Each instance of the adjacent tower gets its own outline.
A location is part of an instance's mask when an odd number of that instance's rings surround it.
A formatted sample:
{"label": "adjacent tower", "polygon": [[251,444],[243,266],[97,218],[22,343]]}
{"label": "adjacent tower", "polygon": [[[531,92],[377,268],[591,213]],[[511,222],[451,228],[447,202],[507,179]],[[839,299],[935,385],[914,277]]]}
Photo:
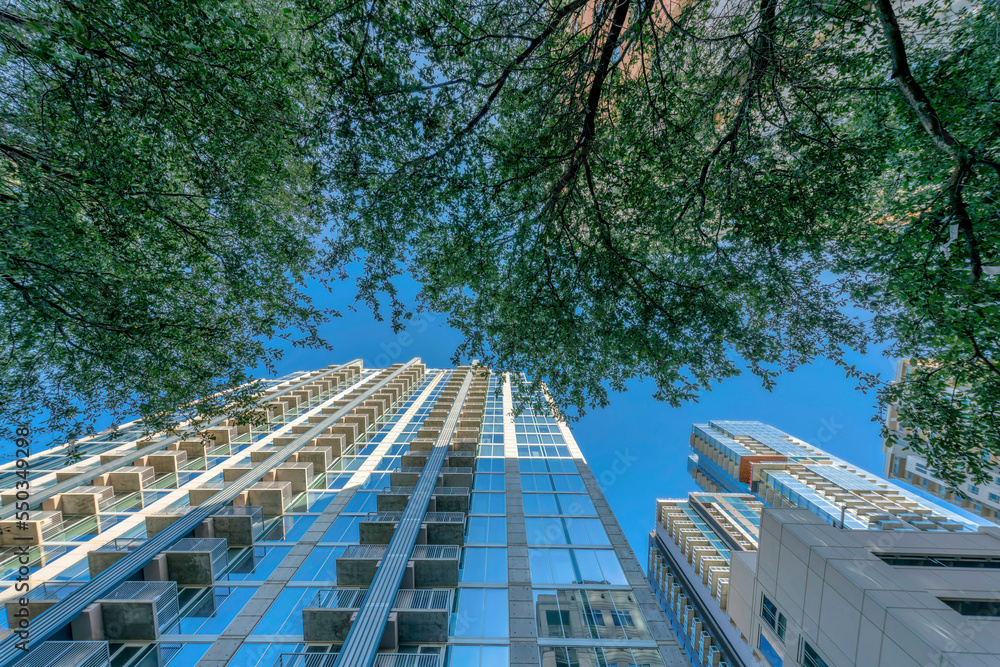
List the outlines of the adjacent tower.
{"label": "adjacent tower", "polygon": [[[760,422],[713,421],[692,426],[688,470],[704,492],[690,494],[686,499],[658,499],[655,528],[650,534],[648,578],[680,639],[690,664],[696,667],[739,667],[799,665],[810,667],[862,664],[944,664],[944,653],[953,653],[961,660],[990,655],[995,650],[972,642],[958,646],[963,629],[985,639],[994,629],[963,618],[964,611],[995,616],[1000,606],[992,603],[996,577],[960,572],[967,568],[1000,568],[993,553],[1000,545],[1000,532],[840,459],[808,443]],[[905,634],[932,636],[935,626],[942,642],[919,644]],[[922,620],[904,617],[910,608],[921,608]],[[929,577],[940,584],[936,594],[927,593]],[[872,619],[862,618],[862,605],[871,609]],[[849,596],[851,604],[837,603],[839,595]],[[858,643],[863,626],[867,643]]]}
{"label": "adjacent tower", "polygon": [[[566,425],[549,414],[529,410],[513,418],[511,388],[482,368],[428,369],[417,359],[385,369],[365,369],[359,360],[273,381],[259,404],[268,424],[250,429],[219,420],[192,437],[146,437],[130,426],[77,443],[83,460],[67,468],[62,448],[29,457],[29,497],[19,500],[15,464],[1,467],[0,570],[8,636],[0,642],[0,665],[264,667],[444,667],[645,665],[671,667],[685,664],[676,638]],[[27,581],[28,592],[16,588],[19,576]]]}

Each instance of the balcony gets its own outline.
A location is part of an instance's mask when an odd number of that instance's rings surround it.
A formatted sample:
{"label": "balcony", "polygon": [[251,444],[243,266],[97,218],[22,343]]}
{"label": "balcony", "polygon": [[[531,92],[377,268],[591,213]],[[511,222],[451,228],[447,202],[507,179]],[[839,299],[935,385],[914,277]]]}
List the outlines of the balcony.
{"label": "balcony", "polygon": [[[140,492],[154,483],[155,479],[155,469],[150,466],[126,466],[101,476],[95,480],[95,485],[102,484],[110,486],[114,488],[115,493],[121,493]],[[102,478],[106,478],[104,482],[97,481]]]}
{"label": "balcony", "polygon": [[[400,589],[397,594],[381,645],[384,648],[395,647],[399,642],[434,643],[447,641],[452,595],[452,591],[447,589]],[[339,588],[319,591],[313,600],[303,611],[303,637],[306,642],[340,643],[345,640],[355,616],[367,593],[367,589]]]}
{"label": "balcony", "polygon": [[164,552],[168,578],[179,585],[186,586],[211,586],[228,564],[228,553],[227,540],[220,538],[184,538],[176,542],[174,546]]}
{"label": "balcony", "polygon": [[[436,655],[421,654],[379,653],[376,657],[373,667],[440,667],[440,657]],[[333,667],[340,653],[283,653],[273,667]]]}
{"label": "balcony", "polygon": [[176,474],[182,470],[182,465],[187,461],[188,457],[187,452],[179,450],[173,451],[166,450],[145,456],[146,465],[152,467],[157,474],[167,474],[172,473]]}
{"label": "balcony", "polygon": [[39,645],[14,664],[14,667],[110,667],[109,645],[104,641],[48,641]]}
{"label": "balcony", "polygon": [[[314,485],[315,476],[312,464],[307,462],[286,462],[278,465],[273,472],[275,480],[279,482],[290,482],[292,493],[303,493]],[[325,488],[325,484],[321,484],[318,488]]]}
{"label": "balcony", "polygon": [[114,539],[87,554],[91,578],[95,577],[144,544],[146,539]]}
{"label": "balcony", "polygon": [[64,516],[81,516],[96,515],[102,511],[107,511],[114,500],[114,489],[109,486],[81,486],[58,496],[57,507]]}
{"label": "balcony", "polygon": [[105,638],[112,641],[135,640],[153,641],[159,638],[160,634],[179,617],[179,608],[177,584],[173,582],[124,582],[105,598],[99,600]]}
{"label": "balcony", "polygon": [[[433,588],[456,587],[458,582],[459,564],[459,547],[452,545],[416,545],[408,563],[402,586],[406,588]],[[337,582],[339,586],[368,586],[373,579],[378,566],[386,551],[386,545],[351,545],[337,560]]]}
{"label": "balcony", "polygon": [[[460,512],[427,512],[423,518],[418,544],[445,545],[464,545],[465,514]],[[403,512],[371,512],[359,524],[361,544],[388,544],[397,524],[401,519]]]}
{"label": "balcony", "polygon": [[292,494],[292,483],[285,481],[272,481],[270,482],[258,482],[249,487],[247,494],[248,505],[261,507],[265,517],[282,516],[290,503]]}
{"label": "balcony", "polygon": [[[445,467],[463,467],[472,468],[476,457],[475,452],[471,451],[450,451],[446,454],[445,461]],[[413,468],[422,469],[425,465],[430,452],[416,452],[412,451],[405,453],[401,456],[400,466],[404,468]]]}
{"label": "balcony", "polygon": [[[445,487],[464,487],[471,488],[473,484],[473,469],[469,467],[445,467],[440,471],[439,484]],[[422,467],[410,468],[399,467],[390,473],[390,482],[392,486],[415,486],[423,469]]]}
{"label": "balcony", "polygon": [[[469,506],[469,489],[465,487],[451,487],[437,486],[432,493],[430,510],[437,512],[468,512]],[[384,488],[377,494],[377,510],[381,512],[404,510],[414,490],[414,486],[393,486]]]}
{"label": "balcony", "polygon": [[250,546],[262,536],[264,524],[263,508],[258,506],[226,506],[211,517],[213,523],[215,536],[226,540],[229,546],[234,547]]}
{"label": "balcony", "polygon": [[61,512],[55,511],[36,511],[28,511],[27,519],[21,520],[12,519],[0,521],[0,545],[7,546],[16,546],[39,545],[51,538],[61,530],[63,525]]}
{"label": "balcony", "polygon": [[[52,583],[35,584],[29,591],[21,594],[21,598],[13,598],[5,602],[7,616],[12,626],[17,627],[19,619],[25,619],[30,623],[45,611],[56,604],[79,588],[81,584],[77,583]],[[23,597],[28,604],[22,605],[19,601]]]}
{"label": "balcony", "polygon": [[207,482],[196,488],[191,488],[188,490],[189,502],[192,507],[198,506],[208,501],[218,492],[225,488],[226,484],[223,482]]}
{"label": "balcony", "polygon": [[175,507],[161,510],[153,514],[148,515],[144,518],[147,536],[152,537],[166,529],[171,525],[187,514],[190,508],[184,507]]}

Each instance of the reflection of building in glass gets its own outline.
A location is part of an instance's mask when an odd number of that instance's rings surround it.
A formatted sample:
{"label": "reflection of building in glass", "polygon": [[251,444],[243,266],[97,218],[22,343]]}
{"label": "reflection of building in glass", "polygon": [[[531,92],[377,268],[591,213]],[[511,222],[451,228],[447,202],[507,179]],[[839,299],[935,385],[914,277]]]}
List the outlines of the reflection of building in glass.
{"label": "reflection of building in glass", "polygon": [[[996,523],[1000,523],[1000,466],[995,466],[993,476],[988,482],[979,484],[967,483],[960,489],[951,488],[938,477],[933,469],[928,468],[926,457],[910,449],[906,448],[904,442],[899,442],[890,447],[886,447],[884,471],[886,478],[902,480],[915,487],[951,503],[958,505],[967,511]],[[899,426],[898,405],[889,405],[886,424],[890,430],[900,435],[913,437],[913,433]],[[906,374],[911,367],[909,358],[898,361],[894,382],[898,383],[904,380]]]}
{"label": "reflection of building in glass", "polygon": [[[0,467],[4,503],[0,513],[0,621],[14,630],[29,624],[31,653],[19,650],[17,633],[0,638],[0,664],[131,667],[434,667],[683,665],[678,642],[566,425],[533,410],[513,418],[510,389],[480,368],[428,369],[417,359],[385,369],[365,369],[359,361],[271,381],[259,407],[267,423],[253,428],[220,420],[188,437],[146,437],[130,426],[77,443],[83,460],[67,468],[65,447],[32,456],[28,514],[17,517],[17,467]],[[19,575],[28,579],[30,592],[16,589]]]}
{"label": "reflection of building in glass", "polygon": [[[809,444],[759,422],[712,422],[693,426],[688,470],[706,493],[693,493],[685,500],[657,500],[656,528],[650,535],[649,578],[693,666],[700,667],[800,664],[812,667],[858,664],[910,665],[844,651],[814,633],[824,625],[801,620],[802,601],[785,604],[785,593],[805,591],[806,573],[793,569],[787,559],[778,564],[774,533],[761,530],[771,507],[807,510],[805,522],[826,525],[835,535],[854,534],[852,548],[918,544],[922,540],[944,555],[967,544],[982,556],[995,538],[982,534],[982,526],[941,504],[927,500],[884,479],[853,466]],[[889,624],[868,630],[887,642],[900,641]],[[943,613],[942,627],[957,627],[960,618]],[[858,551],[856,556],[872,567],[871,557]],[[968,589],[985,594],[982,581]],[[949,607],[931,604],[936,614]],[[786,585],[785,576],[799,578]],[[910,591],[921,585],[910,581]]]}

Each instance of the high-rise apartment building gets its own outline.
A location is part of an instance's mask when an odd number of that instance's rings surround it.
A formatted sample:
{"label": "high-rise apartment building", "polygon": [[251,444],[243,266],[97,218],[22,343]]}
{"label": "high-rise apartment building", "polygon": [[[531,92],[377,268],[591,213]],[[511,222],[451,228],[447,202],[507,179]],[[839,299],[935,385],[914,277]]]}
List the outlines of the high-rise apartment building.
{"label": "high-rise apartment building", "polygon": [[[884,473],[887,478],[901,480],[925,492],[957,505],[970,512],[996,523],[1000,523],[1000,466],[995,467],[991,480],[981,484],[967,483],[960,489],[951,488],[937,476],[935,470],[928,467],[926,457],[917,452],[907,448],[903,437],[903,442],[898,442],[891,446],[884,446],[885,458]],[[898,420],[898,406],[890,405],[887,413],[886,424],[889,430],[900,435],[907,435],[901,427]],[[898,361],[894,382],[902,382],[911,365],[909,358]]]}
{"label": "high-rise apartment building", "polygon": [[[3,620],[10,633],[0,641],[0,665],[154,667],[498,667],[682,666],[680,646],[567,426],[549,415],[529,410],[513,418],[510,387],[481,368],[428,369],[416,359],[384,369],[365,369],[359,361],[273,380],[259,403],[269,423],[252,428],[218,420],[191,437],[144,437],[130,426],[76,444],[83,459],[68,468],[63,447],[0,468]],[[19,497],[19,472],[27,469],[31,487]]]}
{"label": "high-rise apartment building", "polygon": [[[795,614],[778,609],[775,586],[791,591],[806,584],[805,574],[785,565],[775,574],[780,547],[774,541],[781,531],[761,532],[764,507],[806,509],[810,518],[797,523],[821,523],[837,533],[858,532],[850,544],[859,558],[872,566],[880,545],[934,545],[933,553],[949,554],[974,547],[983,558],[995,542],[996,535],[981,536],[981,526],[938,503],[928,500],[767,425],[756,422],[714,421],[692,426],[689,470],[704,493],[691,493],[687,499],[657,500],[656,528],[650,533],[649,578],[694,667],[747,667],[761,663],[775,667],[791,664],[813,667],[865,663],[854,653],[840,651],[835,662],[821,656],[834,654],[827,641],[806,637],[813,628],[803,615],[803,602],[794,603]],[[943,605],[930,605],[948,621],[942,627],[953,627],[962,621]],[[968,581],[965,587],[982,597],[987,589]],[[885,637],[887,651],[900,637]],[[906,589],[912,592],[921,585],[909,580]],[[786,634],[795,641],[794,646],[786,645]],[[879,628],[880,637],[891,629]]]}

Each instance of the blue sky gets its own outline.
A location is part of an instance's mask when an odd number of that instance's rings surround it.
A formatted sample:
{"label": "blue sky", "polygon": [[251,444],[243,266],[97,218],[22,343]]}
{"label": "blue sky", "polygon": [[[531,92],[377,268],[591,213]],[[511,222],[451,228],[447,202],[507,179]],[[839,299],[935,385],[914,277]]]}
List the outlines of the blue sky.
{"label": "blue sky", "polygon": [[[777,389],[769,392],[750,374],[723,382],[696,402],[676,409],[652,399],[653,386],[633,381],[626,392],[612,396],[609,407],[592,412],[570,427],[601,486],[644,568],[647,534],[653,525],[656,497],[681,497],[697,489],[685,470],[691,424],[715,419],[760,420],[879,475],[883,466],[878,423],[873,422],[875,396],[855,390],[855,384],[830,362],[818,362],[779,378]],[[321,332],[334,349],[330,351],[289,350],[277,368],[278,375],[298,370],[307,370],[360,357],[368,367],[380,367],[419,356],[429,367],[447,367],[461,337],[445,323],[445,315],[430,314],[412,323],[406,332],[394,335],[388,322],[377,322],[366,306],[358,303],[356,313],[346,307],[353,302],[353,284],[347,283],[336,286],[332,293],[310,290],[318,304],[339,310],[344,316],[327,324]],[[891,376],[896,363],[875,353],[850,359],[858,368]],[[415,285],[403,284],[403,297],[413,298]]]}

